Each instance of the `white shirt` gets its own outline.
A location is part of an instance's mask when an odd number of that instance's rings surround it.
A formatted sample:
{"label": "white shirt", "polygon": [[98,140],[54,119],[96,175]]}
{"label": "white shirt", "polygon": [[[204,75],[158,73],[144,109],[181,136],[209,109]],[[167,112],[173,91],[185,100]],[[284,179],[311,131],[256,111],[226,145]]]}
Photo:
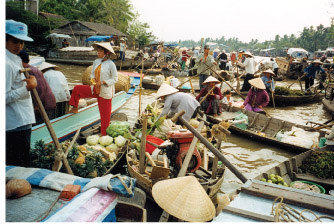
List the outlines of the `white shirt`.
{"label": "white shirt", "polygon": [[[117,70],[115,65],[110,59],[105,61],[104,61],[101,66],[100,75],[100,82],[105,81],[107,85],[102,84],[101,87],[99,96],[105,99],[110,99],[112,98],[114,93],[115,93],[115,88],[114,86],[118,79],[117,72]],[[90,77],[91,78],[95,78],[95,69],[101,64],[102,60],[103,59],[96,59],[93,64],[92,71]],[[93,89],[94,87],[92,84],[91,89],[93,93]]]}
{"label": "white shirt", "polygon": [[26,82],[21,80],[25,79],[24,73],[19,73],[19,70],[23,68],[21,59],[16,55],[12,53],[6,49],[6,131],[12,130],[22,126],[35,123],[35,118],[31,95],[26,88]]}
{"label": "white shirt", "polygon": [[227,104],[231,103],[229,102],[233,103],[233,99],[231,95],[230,99],[229,101],[225,95],[223,99],[222,98],[222,103]]}
{"label": "white shirt", "polygon": [[125,44],[121,42],[120,45],[120,51],[124,52],[125,50]]}
{"label": "white shirt", "polygon": [[273,60],[272,65],[272,69],[275,70],[273,69],[278,68],[278,65],[275,60],[274,62]]}
{"label": "white shirt", "polygon": [[256,67],[257,63],[255,61],[253,57],[247,57],[243,63],[241,63],[244,68],[245,68],[246,74],[248,73],[250,74],[254,74],[256,71]]}
{"label": "white shirt", "polygon": [[53,69],[50,69],[44,73],[44,76],[50,87],[56,99],[56,103],[60,102],[69,101],[70,99],[70,94],[68,86],[67,80],[63,73],[59,71],[57,71]]}

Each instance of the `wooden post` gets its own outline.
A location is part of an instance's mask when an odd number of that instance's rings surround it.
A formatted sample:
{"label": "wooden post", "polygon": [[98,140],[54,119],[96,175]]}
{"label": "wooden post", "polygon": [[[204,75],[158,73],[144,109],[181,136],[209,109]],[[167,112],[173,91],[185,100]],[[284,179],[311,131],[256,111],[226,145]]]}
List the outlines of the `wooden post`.
{"label": "wooden post", "polygon": [[[45,110],[43,105],[38,94],[37,90],[35,88],[31,91],[33,94],[33,96],[38,105],[39,110],[46,125],[48,129],[53,141],[56,146],[58,155],[61,156],[60,160],[55,159],[55,161],[52,170],[54,171],[58,171],[58,167],[60,166],[61,161],[63,161],[66,169],[69,174],[73,175],[73,173],[70,166],[69,165],[66,157],[64,156],[62,148],[60,144],[48,117]],[[29,78],[29,74],[28,71],[32,70],[30,69],[23,69],[19,71],[22,72],[23,72],[26,78]]]}
{"label": "wooden post", "polygon": [[[216,179],[216,175],[218,166],[218,158],[219,157],[215,156],[213,161],[212,170],[212,174],[211,178],[214,179]],[[221,147],[221,145],[222,141],[220,140],[218,140],[217,143],[217,150],[220,151]]]}
{"label": "wooden post", "polygon": [[147,117],[145,113],[143,113],[142,116],[142,133],[140,149],[139,168],[140,173],[143,174],[145,171],[145,160],[146,144],[146,140],[147,122]]}

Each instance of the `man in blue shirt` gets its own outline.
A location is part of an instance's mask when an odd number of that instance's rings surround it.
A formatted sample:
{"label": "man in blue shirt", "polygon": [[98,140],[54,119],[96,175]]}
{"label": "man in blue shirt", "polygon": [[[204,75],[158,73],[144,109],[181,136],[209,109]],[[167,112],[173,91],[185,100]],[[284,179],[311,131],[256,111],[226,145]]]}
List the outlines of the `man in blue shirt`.
{"label": "man in blue shirt", "polygon": [[314,81],[316,74],[317,71],[321,71],[321,72],[326,74],[330,81],[330,76],[320,65],[323,63],[318,59],[311,62],[311,64],[304,69],[305,74],[306,72],[305,85],[305,91],[307,91],[310,87],[314,85]]}

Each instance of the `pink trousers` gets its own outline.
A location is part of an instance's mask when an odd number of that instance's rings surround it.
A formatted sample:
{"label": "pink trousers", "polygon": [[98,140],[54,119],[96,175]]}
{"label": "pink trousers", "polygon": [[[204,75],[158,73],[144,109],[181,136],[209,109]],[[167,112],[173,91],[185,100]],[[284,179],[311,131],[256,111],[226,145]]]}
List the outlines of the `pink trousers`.
{"label": "pink trousers", "polygon": [[101,136],[105,136],[106,134],[106,130],[109,125],[110,121],[112,106],[112,99],[105,99],[95,94],[93,94],[89,85],[76,85],[73,90],[72,93],[69,104],[74,107],[78,107],[78,105],[80,98],[97,98],[101,121]]}

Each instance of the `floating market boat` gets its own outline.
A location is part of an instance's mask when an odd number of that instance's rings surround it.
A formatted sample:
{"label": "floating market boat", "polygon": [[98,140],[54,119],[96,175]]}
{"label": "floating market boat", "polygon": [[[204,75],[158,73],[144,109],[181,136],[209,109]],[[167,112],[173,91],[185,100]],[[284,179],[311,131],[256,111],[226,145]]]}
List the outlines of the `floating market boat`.
{"label": "floating market boat", "polygon": [[329,83],[325,90],[325,97],[322,101],[324,109],[330,113],[332,115],[334,115],[334,103],[333,99],[334,95],[333,89],[334,91],[334,83]]}
{"label": "floating market boat", "polygon": [[[78,114],[66,114],[60,117],[54,119],[50,121],[51,125],[52,125],[57,137],[60,143],[74,136],[75,133],[80,127],[82,132],[89,128],[100,123],[100,116],[97,102],[94,103],[81,109],[80,108]],[[133,95],[137,89],[140,81],[140,79],[135,72],[133,79],[132,77],[131,86],[128,92],[123,91],[116,93],[112,100],[112,115],[116,113]],[[35,142],[39,140],[43,140],[45,144],[53,142],[50,134],[45,123],[40,124],[32,127],[31,141],[32,147]]]}
{"label": "floating market boat", "polygon": [[265,144],[267,143],[295,153],[299,153],[307,151],[318,144],[321,137],[325,137],[326,131],[313,129],[313,128],[272,117],[268,117],[262,114],[244,110],[237,107],[231,107],[225,104],[221,104],[223,111],[218,117],[208,116],[208,121],[216,124],[226,120],[230,120],[232,124],[229,129],[234,134],[245,136],[251,139]]}
{"label": "floating market boat", "polygon": [[[334,221],[334,199],[333,195],[329,195],[329,191],[334,189],[334,179],[326,179],[316,177],[312,174],[300,172],[302,163],[306,161],[313,153],[322,153],[314,150],[310,150],[287,160],[252,179],[247,181],[241,188],[234,200],[212,221],[217,222],[233,222],[256,221],[276,222],[281,221],[285,218],[285,221],[295,221],[302,222],[307,221],[306,218],[310,221],[318,221],[317,218],[321,218],[321,221]],[[264,182],[272,179],[279,184]],[[293,213],[285,213],[285,216],[278,216],[284,211]],[[274,200],[279,198],[275,206]],[[297,215],[294,218],[291,214]],[[287,184],[283,185],[284,181]]]}
{"label": "floating market boat", "polygon": [[[142,83],[142,87],[145,89],[157,90],[160,88],[160,84],[159,86],[155,81],[151,79],[152,80],[148,79],[143,79]],[[178,88],[177,89],[181,92],[190,92],[192,91],[191,87],[187,86],[183,86]],[[194,91],[199,93],[200,91],[200,89],[198,88],[194,88]]]}

